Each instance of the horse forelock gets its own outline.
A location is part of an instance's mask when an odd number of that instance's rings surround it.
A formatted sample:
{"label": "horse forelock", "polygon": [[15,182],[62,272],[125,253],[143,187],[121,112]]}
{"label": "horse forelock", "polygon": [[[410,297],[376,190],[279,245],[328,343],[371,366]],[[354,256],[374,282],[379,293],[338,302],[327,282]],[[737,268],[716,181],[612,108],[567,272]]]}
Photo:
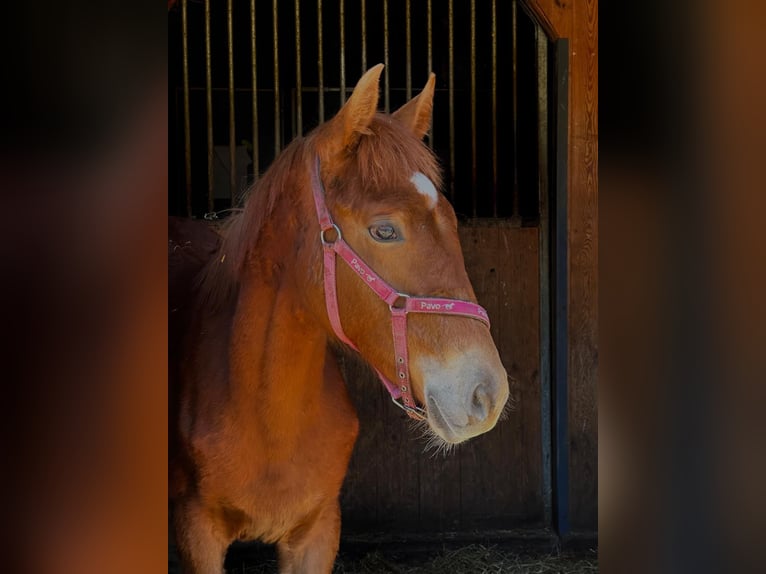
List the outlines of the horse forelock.
{"label": "horse forelock", "polygon": [[369,127],[367,134],[362,134],[355,148],[347,152],[347,160],[338,175],[340,194],[346,197],[337,197],[335,200],[352,203],[366,199],[360,191],[370,194],[384,193],[388,190],[405,188],[413,174],[420,172],[432,182],[437,190],[442,186],[442,171],[434,154],[424,143],[413,135],[407,127],[389,115],[378,113]]}

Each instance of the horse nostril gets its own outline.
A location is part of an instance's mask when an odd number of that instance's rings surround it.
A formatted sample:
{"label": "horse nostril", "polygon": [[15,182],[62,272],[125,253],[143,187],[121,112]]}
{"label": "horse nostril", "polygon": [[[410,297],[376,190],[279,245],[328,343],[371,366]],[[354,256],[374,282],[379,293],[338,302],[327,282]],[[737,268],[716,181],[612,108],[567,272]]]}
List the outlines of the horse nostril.
{"label": "horse nostril", "polygon": [[492,399],[486,384],[480,383],[475,389],[472,395],[472,399],[469,412],[470,412],[469,420],[471,424],[475,424],[483,422],[488,416],[491,410],[492,404]]}

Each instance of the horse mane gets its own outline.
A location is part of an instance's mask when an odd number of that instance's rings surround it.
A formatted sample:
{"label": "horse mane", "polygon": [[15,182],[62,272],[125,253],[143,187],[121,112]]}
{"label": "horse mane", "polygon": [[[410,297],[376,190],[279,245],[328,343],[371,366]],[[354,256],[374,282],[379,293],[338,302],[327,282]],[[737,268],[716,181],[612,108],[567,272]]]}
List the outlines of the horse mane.
{"label": "horse mane", "polygon": [[[320,128],[307,136],[296,138],[278,155],[259,181],[254,184],[247,193],[243,210],[231,216],[221,229],[222,242],[216,255],[209,261],[200,274],[198,286],[203,305],[218,310],[233,302],[238,293],[240,278],[250,252],[256,245],[265,223],[271,218],[280,196],[292,182],[297,172],[309,165],[306,155],[325,148],[321,139],[326,135]],[[351,206],[364,200],[360,190],[388,190],[400,188],[412,173],[419,171],[426,175],[439,190],[442,183],[442,172],[436,156],[422,141],[414,137],[405,125],[386,114],[377,113],[365,134],[361,134],[356,145],[345,153],[341,170],[344,176],[336,178],[334,187],[337,193],[335,200]],[[344,181],[354,181],[352,185],[344,185]]]}
{"label": "horse mane", "polygon": [[220,230],[222,240],[217,253],[207,264],[200,273],[197,286],[203,305],[218,311],[227,304],[232,302],[237,295],[242,269],[250,252],[257,243],[264,225],[272,216],[278,199],[287,186],[296,169],[302,169],[305,162],[305,139],[300,137],[293,140],[276,158],[260,179],[246,191],[243,210],[229,217]]}

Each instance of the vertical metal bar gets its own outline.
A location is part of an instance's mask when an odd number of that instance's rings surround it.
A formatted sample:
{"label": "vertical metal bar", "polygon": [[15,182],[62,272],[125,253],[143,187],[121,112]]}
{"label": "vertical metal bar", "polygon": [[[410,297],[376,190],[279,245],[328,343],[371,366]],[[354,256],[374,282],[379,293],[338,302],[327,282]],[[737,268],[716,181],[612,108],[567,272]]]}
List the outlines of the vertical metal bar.
{"label": "vertical metal bar", "polygon": [[556,44],[555,140],[554,148],[555,190],[551,214],[552,238],[552,320],[553,324],[552,351],[552,383],[554,454],[554,525],[559,536],[563,538],[569,533],[569,476],[568,375],[568,228],[567,220],[568,206],[568,107],[569,39],[559,39]]}
{"label": "vertical metal bar", "polygon": [[538,116],[538,188],[539,218],[538,235],[539,245],[540,327],[540,361],[539,366],[541,390],[541,432],[542,454],[542,490],[545,525],[552,525],[552,474],[551,457],[552,447],[551,424],[551,354],[550,269],[549,184],[548,138],[548,39],[541,26],[536,25],[535,32],[537,53],[536,70],[537,74]]}
{"label": "vertical metal bar", "polygon": [[406,45],[406,61],[405,65],[406,73],[406,101],[410,100],[412,96],[412,69],[411,62],[412,58],[411,33],[411,11],[410,0],[406,0],[405,5],[406,37],[405,41]]}
{"label": "vertical metal bar", "polygon": [[323,30],[322,19],[322,0],[317,0],[317,15],[318,37],[318,86],[319,108],[319,121],[320,123],[324,122],[324,84],[323,61],[323,38],[322,34]]}
{"label": "vertical metal bar", "polygon": [[[432,19],[432,0],[427,0],[427,65],[429,75],[433,70],[433,42]],[[428,135],[428,140],[429,146],[433,147],[433,142],[434,122],[432,122]]]}
{"label": "vertical metal bar", "polygon": [[274,145],[275,149],[274,158],[281,150],[281,135],[280,128],[281,124],[280,109],[280,93],[279,70],[278,43],[278,0],[273,0],[272,7],[273,39],[273,58],[274,80]]}
{"label": "vertical metal bar", "polygon": [[185,180],[186,202],[187,216],[192,217],[191,182],[191,160],[190,135],[189,83],[188,62],[188,32],[187,9],[187,0],[182,0],[181,4],[182,20],[182,48],[183,54],[182,58],[184,115],[184,140],[185,162]]}
{"label": "vertical metal bar", "polygon": [[449,0],[448,5],[448,48],[449,70],[449,84],[448,88],[449,96],[449,114],[450,168],[450,198],[453,204],[455,199],[455,123],[454,110],[455,106],[454,97],[454,25],[453,0]]}
{"label": "vertical metal bar", "polygon": [[205,0],[204,5],[205,29],[205,74],[206,82],[205,86],[206,98],[207,164],[207,187],[208,211],[211,212],[215,211],[214,193],[214,149],[212,107],[212,82],[210,17],[210,0]]}
{"label": "vertical metal bar", "polygon": [[432,22],[433,18],[432,11],[432,0],[427,0],[427,65],[429,74],[433,71],[433,27]]}
{"label": "vertical metal bar", "polygon": [[384,80],[385,84],[384,99],[384,109],[387,114],[390,110],[390,91],[389,68],[389,38],[388,5],[388,0],[383,0],[383,19],[384,51]]}
{"label": "vertical metal bar", "polygon": [[492,128],[492,211],[494,219],[498,217],[498,201],[497,197],[498,187],[498,159],[497,136],[497,29],[496,6],[496,0],[492,0],[491,5],[491,43],[492,75],[491,98]]}
{"label": "vertical metal bar", "polygon": [[250,0],[251,24],[252,84],[252,107],[253,125],[252,148],[252,156],[254,179],[257,180],[259,175],[259,158],[258,109],[257,84],[257,69],[256,46],[256,17],[255,0]]}
{"label": "vertical metal bar", "polygon": [[518,111],[517,98],[518,94],[517,73],[517,28],[518,24],[517,15],[517,0],[512,0],[512,104],[512,116],[513,128],[512,132],[513,150],[513,198],[511,219],[518,223],[520,222],[519,196],[518,177],[518,162],[519,158],[518,149]]}
{"label": "vertical metal bar", "polygon": [[346,89],[345,64],[345,4],[344,0],[340,0],[339,6],[340,42],[340,103],[341,107],[345,103],[346,97],[345,91]]}
{"label": "vertical metal bar", "polygon": [[295,0],[295,31],[296,69],[296,131],[298,136],[301,136],[303,132],[302,121],[302,85],[301,62],[300,18],[300,0]]}
{"label": "vertical metal bar", "polygon": [[367,69],[367,45],[366,22],[366,0],[361,0],[361,38],[362,42],[361,53],[361,73],[364,74]]}
{"label": "vertical metal bar", "polygon": [[475,0],[471,0],[470,5],[470,43],[471,75],[470,79],[471,101],[471,138],[472,160],[472,216],[477,217],[477,153],[477,118],[476,95],[476,21]]}
{"label": "vertical metal bar", "polygon": [[232,4],[233,0],[227,0],[227,32],[228,54],[228,84],[229,106],[229,145],[230,167],[230,195],[232,208],[236,205],[237,186],[236,169],[236,139],[234,87],[233,33],[233,9]]}

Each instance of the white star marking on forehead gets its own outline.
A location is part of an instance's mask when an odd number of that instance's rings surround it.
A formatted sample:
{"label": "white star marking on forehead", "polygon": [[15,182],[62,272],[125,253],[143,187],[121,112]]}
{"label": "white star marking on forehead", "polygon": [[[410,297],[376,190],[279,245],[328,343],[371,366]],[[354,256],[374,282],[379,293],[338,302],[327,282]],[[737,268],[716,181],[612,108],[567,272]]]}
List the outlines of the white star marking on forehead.
{"label": "white star marking on forehead", "polygon": [[438,193],[433,183],[421,172],[415,172],[410,179],[410,180],[415,186],[418,192],[427,197],[430,201],[430,207],[433,208],[436,204],[438,200]]}

